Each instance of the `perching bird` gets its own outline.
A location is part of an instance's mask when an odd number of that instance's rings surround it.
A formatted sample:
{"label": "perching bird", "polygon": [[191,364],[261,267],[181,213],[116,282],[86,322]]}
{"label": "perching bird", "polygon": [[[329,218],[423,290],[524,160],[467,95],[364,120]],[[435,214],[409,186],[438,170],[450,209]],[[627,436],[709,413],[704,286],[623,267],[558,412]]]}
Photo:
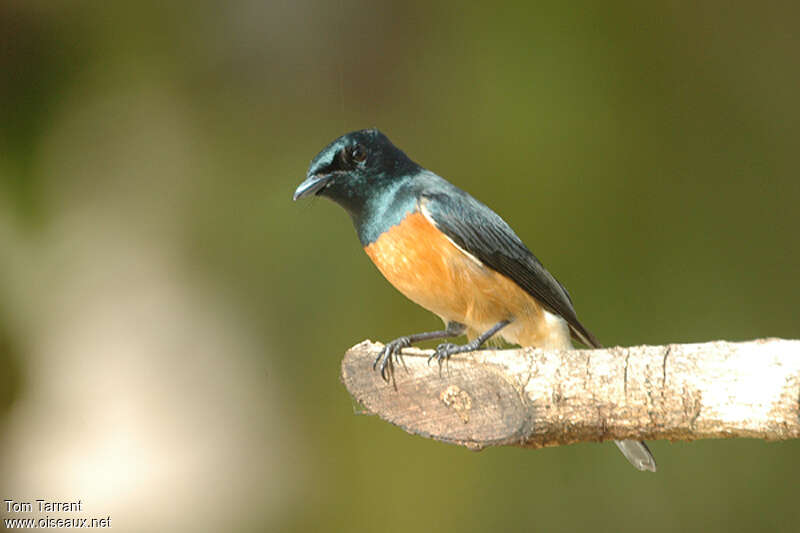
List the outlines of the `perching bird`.
{"label": "perching bird", "polygon": [[[442,178],[416,164],[376,129],[367,129],[346,134],[333,141],[313,159],[305,180],[295,191],[293,200],[312,195],[325,196],[342,206],[350,215],[366,253],[389,282],[408,298],[439,316],[447,324],[444,330],[402,336],[388,343],[376,361],[385,380],[392,371],[392,359],[397,357],[401,349],[419,341],[460,336],[465,333],[472,340],[464,345],[440,344],[433,355],[440,361],[458,353],[476,350],[496,334],[511,343],[545,349],[572,349],[571,337],[590,347],[599,348],[601,343],[579,322],[568,292],[544,267],[504,220],[484,204]],[[643,441],[615,441],[625,457],[639,470],[656,471],[655,460]]]}

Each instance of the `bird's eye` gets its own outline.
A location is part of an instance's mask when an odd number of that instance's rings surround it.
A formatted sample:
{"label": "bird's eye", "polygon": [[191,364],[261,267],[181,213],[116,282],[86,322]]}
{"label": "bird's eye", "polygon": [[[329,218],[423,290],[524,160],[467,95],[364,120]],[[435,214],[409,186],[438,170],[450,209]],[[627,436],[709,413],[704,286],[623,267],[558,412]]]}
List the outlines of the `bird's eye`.
{"label": "bird's eye", "polygon": [[354,145],[350,150],[350,157],[353,161],[357,163],[361,163],[365,161],[367,157],[367,153],[364,147],[360,145]]}

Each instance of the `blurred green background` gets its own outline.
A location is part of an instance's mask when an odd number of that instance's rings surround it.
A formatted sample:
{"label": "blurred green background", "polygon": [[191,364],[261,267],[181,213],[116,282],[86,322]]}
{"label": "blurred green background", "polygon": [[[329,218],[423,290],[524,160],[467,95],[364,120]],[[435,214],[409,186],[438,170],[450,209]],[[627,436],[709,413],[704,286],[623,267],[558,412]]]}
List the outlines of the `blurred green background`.
{"label": "blurred green background", "polygon": [[800,337],[798,264],[800,100],[800,4],[662,3],[463,3],[335,1],[117,2],[5,0],[0,6],[0,487],[3,498],[84,500],[84,516],[111,516],[114,529],[125,531],[797,531],[800,527],[798,442],[722,441],[650,444],[661,470],[653,476],[633,470],[611,444],[589,444],[542,450],[494,449],[476,453],[412,436],[373,417],[358,416],[338,378],[342,353],[363,338],[383,340],[439,326],[438,319],[396,294],[363,254],[345,212],[328,201],[293,203],[290,196],[319,148],[345,131],[378,126],[416,161],[456,183],[501,213],[551,271],[569,288],[582,321],[607,345]]}

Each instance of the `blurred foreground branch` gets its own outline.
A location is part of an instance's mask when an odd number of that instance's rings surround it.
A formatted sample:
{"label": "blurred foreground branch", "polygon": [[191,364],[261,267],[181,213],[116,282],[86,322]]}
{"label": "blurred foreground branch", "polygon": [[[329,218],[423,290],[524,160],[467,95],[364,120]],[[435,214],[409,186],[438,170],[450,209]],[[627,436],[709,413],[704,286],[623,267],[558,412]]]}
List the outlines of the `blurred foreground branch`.
{"label": "blurred foreground branch", "polygon": [[724,438],[747,437],[774,440],[800,438],[800,341],[767,339],[740,343],[718,342],[548,352],[534,349],[488,350],[456,355],[439,369],[436,363],[426,364],[431,351],[411,349],[403,350],[404,365],[395,366],[396,388],[384,382],[371,366],[383,345],[365,341],[348,350],[342,363],[342,379],[350,394],[368,411],[414,434],[476,449],[500,445],[531,447],[552,446],[584,441]]}

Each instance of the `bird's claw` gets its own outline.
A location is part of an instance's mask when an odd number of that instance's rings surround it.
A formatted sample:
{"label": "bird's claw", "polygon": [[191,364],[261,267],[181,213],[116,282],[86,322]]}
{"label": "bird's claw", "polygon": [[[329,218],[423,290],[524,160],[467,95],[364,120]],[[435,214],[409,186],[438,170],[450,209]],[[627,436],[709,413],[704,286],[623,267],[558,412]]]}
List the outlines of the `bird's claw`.
{"label": "bird's claw", "polygon": [[405,337],[401,337],[386,344],[377,357],[373,364],[373,370],[379,370],[381,376],[384,381],[389,382],[393,375],[394,369],[394,361],[405,365],[402,355],[401,350],[406,347],[410,346],[410,339]]}
{"label": "bird's claw", "polygon": [[444,343],[437,346],[433,354],[428,357],[428,365],[435,358],[440,365],[445,361],[448,361],[451,356],[459,353],[470,352],[479,348],[479,345],[474,341],[464,345],[459,345],[451,343]]}
{"label": "bird's claw", "polygon": [[442,343],[437,346],[433,354],[430,355],[428,359],[428,365],[435,358],[440,365],[444,361],[449,359],[453,355],[462,351],[463,351],[462,347],[458,345],[451,343]]}

